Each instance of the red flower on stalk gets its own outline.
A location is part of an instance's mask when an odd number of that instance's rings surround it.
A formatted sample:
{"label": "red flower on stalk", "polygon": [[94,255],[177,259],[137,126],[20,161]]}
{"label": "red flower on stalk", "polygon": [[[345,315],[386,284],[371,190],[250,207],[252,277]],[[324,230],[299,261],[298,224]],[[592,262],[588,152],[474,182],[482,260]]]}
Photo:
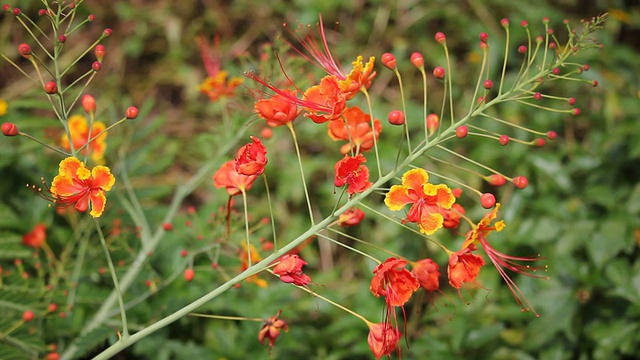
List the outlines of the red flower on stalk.
{"label": "red flower on stalk", "polygon": [[493,231],[501,231],[505,226],[504,221],[499,221],[492,225],[493,220],[497,217],[497,213],[500,207],[498,202],[492,211],[486,214],[474,228],[468,234],[463,246],[475,247],[479,243],[491,261],[494,265],[509,288],[517,302],[525,312],[531,310],[538,316],[535,310],[519,288],[506,272],[505,269],[530,277],[548,279],[547,276],[538,275],[536,271],[547,269],[523,264],[521,262],[532,262],[540,260],[544,260],[544,257],[521,257],[508,255],[498,251],[487,241],[487,235]]}
{"label": "red flower on stalk", "polygon": [[295,51],[304,58],[323,70],[328,74],[338,78],[341,91],[345,94],[348,100],[352,98],[363,88],[369,88],[376,73],[373,69],[375,61],[375,57],[370,57],[366,65],[363,62],[363,57],[359,56],[352,64],[353,68],[349,74],[345,72],[339,63],[332,55],[328,44],[322,21],[322,14],[319,15],[318,31],[317,35],[310,26],[306,28],[310,31],[303,31],[301,26],[293,31],[287,27],[290,32],[307,53],[299,49],[291,43],[284,39],[291,47]]}
{"label": "red flower on stalk", "polygon": [[32,229],[32,230],[23,236],[22,241],[24,245],[36,248],[40,248],[46,241],[46,225],[43,223],[37,223]]}
{"label": "red flower on stalk", "polygon": [[481,269],[485,264],[485,262],[481,256],[473,254],[472,251],[476,249],[474,245],[468,247],[464,247],[457,252],[450,255],[448,266],[448,272],[449,284],[456,289],[460,289],[464,283],[474,283]]}
{"label": "red flower on stalk", "polygon": [[350,142],[342,146],[340,151],[344,154],[354,151],[356,154],[370,150],[374,145],[374,136],[377,141],[379,137],[382,127],[379,119],[374,119],[374,130],[371,129],[371,116],[362,111],[359,107],[355,106],[346,109],[342,115],[344,121],[340,120],[330,121],[328,127],[328,134],[334,141],[341,140]]}
{"label": "red flower on stalk", "polygon": [[214,39],[213,50],[201,35],[196,39],[200,48],[202,59],[208,76],[199,87],[200,92],[208,96],[211,101],[216,101],[222,97],[233,97],[235,89],[242,83],[242,78],[236,77],[232,77],[227,82],[227,72],[221,70],[220,49],[220,40],[217,34]]}
{"label": "red flower on stalk", "polygon": [[411,296],[420,286],[418,279],[404,267],[407,263],[406,260],[390,257],[383,263],[378,265],[373,272],[375,276],[372,279],[370,287],[371,292],[377,297],[384,296],[388,306],[404,306]]}
{"label": "red flower on stalk", "polygon": [[443,215],[443,227],[450,229],[455,229],[459,226],[461,218],[465,213],[464,209],[459,203],[454,203],[451,208],[447,210],[441,208],[439,213]]}
{"label": "red flower on stalk", "polygon": [[276,340],[279,336],[282,330],[286,332],[288,331],[288,327],[285,321],[278,319],[282,311],[280,309],[276,315],[266,320],[258,335],[258,339],[262,345],[264,344],[264,340],[268,339],[270,347],[273,347]]}
{"label": "red flower on stalk", "polygon": [[365,217],[365,213],[361,210],[357,208],[352,208],[342,213],[338,218],[338,225],[344,227],[354,226],[359,224]]}
{"label": "red flower on stalk", "polygon": [[[266,120],[268,126],[273,127],[281,126],[294,121],[299,114],[298,103],[295,91],[289,90],[277,90],[281,92],[270,98],[258,100],[255,104],[254,107],[259,117]],[[296,99],[295,101],[291,99]]]}
{"label": "red flower on stalk", "polygon": [[281,259],[279,263],[273,268],[273,273],[279,276],[281,281],[288,283],[292,283],[299,286],[305,286],[311,281],[310,277],[302,272],[302,267],[307,264],[307,263],[297,255],[292,255],[286,254]]}
{"label": "red flower on stalk", "polygon": [[239,174],[248,176],[255,175],[260,175],[263,173],[268,161],[266,154],[267,152],[265,147],[259,138],[251,136],[252,142],[241,147],[237,152],[235,161],[236,163],[236,170]]}
{"label": "red flower on stalk", "polygon": [[385,322],[384,323],[368,324],[369,328],[368,343],[370,348],[376,359],[380,359],[382,356],[389,355],[395,350],[399,353],[398,343],[401,337],[401,333],[389,324]]}
{"label": "red flower on stalk", "polygon": [[213,177],[215,187],[220,188],[224,187],[229,195],[231,196],[240,194],[251,189],[253,183],[257,177],[257,175],[242,175],[236,171],[236,160],[231,160],[224,163],[216,172]]}
{"label": "red flower on stalk", "polygon": [[412,272],[413,276],[417,278],[419,282],[421,287],[427,291],[431,292],[435,291],[439,289],[439,279],[440,275],[439,268],[438,264],[431,259],[427,258],[416,262],[412,262]]}
{"label": "red flower on stalk", "polygon": [[341,187],[347,184],[349,194],[351,195],[365,191],[371,187],[372,183],[368,181],[369,177],[369,170],[365,165],[361,165],[367,160],[361,153],[353,157],[347,155],[335,164],[334,168],[335,172],[335,176],[334,185],[337,187]]}

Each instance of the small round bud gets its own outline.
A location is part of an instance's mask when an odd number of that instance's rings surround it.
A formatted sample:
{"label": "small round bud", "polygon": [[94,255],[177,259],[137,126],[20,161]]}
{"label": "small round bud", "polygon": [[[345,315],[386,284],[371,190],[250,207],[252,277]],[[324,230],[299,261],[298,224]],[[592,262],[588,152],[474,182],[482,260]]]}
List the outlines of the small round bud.
{"label": "small round bud", "polygon": [[169,231],[173,230],[173,225],[170,223],[163,223],[162,226],[165,231]]}
{"label": "small round bud", "polygon": [[488,34],[485,32],[481,32],[479,35],[479,37],[481,41],[486,43],[488,40]]}
{"label": "small round bud", "polygon": [[453,194],[455,198],[460,198],[461,194],[462,196],[463,190],[460,188],[453,188],[452,190],[451,188],[452,196]]}
{"label": "small round bud", "polygon": [[94,50],[94,54],[99,62],[102,62],[104,55],[105,57],[106,51],[106,50],[104,46],[100,44],[98,46],[97,44]]}
{"label": "small round bud", "polygon": [[74,9],[76,5],[75,2],[73,2],[68,5],[70,9]]}
{"label": "small round bud", "polygon": [[528,22],[526,20],[522,20],[520,23],[520,26],[523,28],[527,28],[528,26]]}
{"label": "small round bud", "polygon": [[486,51],[488,48],[488,43],[480,41],[478,46],[481,50]]}
{"label": "small round bud", "polygon": [[271,139],[273,135],[273,131],[271,127],[266,127],[262,129],[260,133],[261,137],[268,140],[269,139]]}
{"label": "small round bud", "polygon": [[65,43],[67,39],[66,35],[62,34],[58,36],[58,39],[59,43]]}
{"label": "small round bud", "polygon": [[113,31],[111,30],[113,29],[107,28],[103,31],[103,35],[106,37],[107,37],[111,36]]}
{"label": "small round bud", "polygon": [[549,44],[549,48],[551,49],[555,49],[557,48],[557,44],[554,42],[550,42]]}
{"label": "small round bud", "polygon": [[3,11],[6,12],[11,12],[12,9],[10,4],[4,4],[3,7]]}
{"label": "small round bud", "polygon": [[57,84],[53,81],[50,81],[46,83],[45,82],[44,89],[47,94],[56,94],[58,90],[57,88]]}
{"label": "small round bud", "polygon": [[49,312],[53,312],[57,311],[58,307],[59,306],[55,303],[50,303],[47,308],[48,313]]}
{"label": "small round bud", "polygon": [[522,176],[518,176],[512,179],[512,183],[517,187],[521,189],[523,189],[527,187],[528,185],[528,180],[526,177]]}
{"label": "small round bud", "polygon": [[485,80],[483,84],[484,88],[487,90],[491,90],[493,86],[493,84],[492,80]]}
{"label": "small round bud", "polygon": [[437,32],[434,37],[437,42],[441,44],[445,44],[446,40],[446,36],[445,34],[441,32]]}
{"label": "small round bud", "polygon": [[388,122],[393,125],[403,125],[405,122],[405,116],[403,112],[399,110],[394,110],[388,113]]}
{"label": "small round bud", "polygon": [[[58,360],[60,359],[60,355],[56,352],[51,352],[46,355],[45,360]],[[59,314],[63,317],[62,314],[66,314],[64,312]]]}
{"label": "small round bud", "polygon": [[445,77],[445,69],[439,66],[438,66],[434,68],[433,73],[434,77],[438,78],[439,79],[444,79]]}
{"label": "small round bud", "polygon": [[547,134],[547,138],[550,140],[555,140],[557,137],[557,133],[554,131],[548,131]]}
{"label": "small round bud", "polygon": [[539,44],[543,42],[544,40],[545,39],[541,36],[537,36],[535,39],[536,43]]}
{"label": "small round bud", "polygon": [[575,108],[572,110],[572,114],[575,116],[577,116],[581,114],[581,112],[580,108]]}
{"label": "small round bud", "polygon": [[466,125],[462,125],[456,129],[456,137],[461,138],[463,138],[467,136],[468,134],[468,128]]}
{"label": "small round bud", "polygon": [[508,135],[502,135],[499,137],[499,141],[500,145],[505,146],[510,142],[510,139]]}
{"label": "small round bud", "polygon": [[553,29],[547,29],[547,34],[552,35],[553,35],[554,32]]}
{"label": "small round bud", "polygon": [[35,318],[35,314],[31,311],[28,310],[23,312],[22,317],[23,321],[28,322],[32,321]]}
{"label": "small round bud", "polygon": [[23,43],[18,46],[18,53],[24,57],[26,57],[30,56],[32,52],[30,47],[28,44],[24,43]]}
{"label": "small round bud", "polygon": [[45,9],[39,9],[38,14],[38,15],[42,17],[42,16],[46,16],[48,13],[49,12]]}
{"label": "small round bud", "polygon": [[384,53],[381,57],[381,61],[385,67],[386,66],[388,69],[392,70],[396,68],[396,59],[394,55],[390,53]]}
{"label": "small round bud", "polygon": [[519,46],[517,51],[519,52],[517,53],[525,54],[527,51],[527,46],[523,45],[521,45],[522,46]]}
{"label": "small round bud", "polygon": [[480,202],[482,207],[486,209],[492,208],[496,203],[496,199],[494,195],[490,193],[485,193],[480,196]]}
{"label": "small round bud", "polygon": [[427,127],[429,134],[432,134],[439,126],[439,117],[436,113],[432,113],[428,115],[426,119]]}
{"label": "small round bud", "polygon": [[182,251],[181,249],[180,256],[182,257],[186,257],[188,255],[188,251],[183,249]]}
{"label": "small round bud", "polygon": [[582,66],[583,70],[585,71],[589,71],[590,67],[588,64],[586,64]]}
{"label": "small round bud", "polygon": [[507,28],[509,25],[509,20],[506,18],[502,18],[504,19],[501,19],[500,23],[502,27]]}
{"label": "small round bud", "polygon": [[597,87],[598,85],[599,84],[597,80],[593,80],[592,83],[592,87]]}
{"label": "small round bud", "polygon": [[576,104],[576,99],[574,97],[570,97],[572,98],[567,99],[568,104],[573,106],[574,105]]}
{"label": "small round bud", "polygon": [[13,15],[17,16],[21,14],[21,10],[18,8],[13,8],[12,11]]}
{"label": "small round bud", "polygon": [[552,73],[555,75],[559,75],[560,73],[560,69],[557,67],[556,67],[552,69]]}
{"label": "small round bud", "polygon": [[421,53],[417,52],[413,52],[410,58],[411,63],[416,67],[420,69],[421,68],[424,66],[424,59]]}
{"label": "small round bud", "polygon": [[3,135],[10,137],[19,135],[19,131],[17,126],[15,124],[8,122],[6,122],[2,124],[2,131]]}
{"label": "small round bud", "polygon": [[95,112],[96,110],[96,103],[94,97],[88,94],[86,94],[82,96],[81,100],[81,104],[86,113],[90,114]]}
{"label": "small round bud", "polygon": [[534,142],[535,146],[539,147],[543,147],[544,146],[546,142],[544,138],[538,138],[534,140]]}
{"label": "small round bud", "polygon": [[91,22],[95,21],[96,18],[94,14],[89,14],[87,18],[89,22]]}
{"label": "small round bud", "polygon": [[131,106],[127,108],[125,115],[127,119],[133,119],[137,118],[139,112],[137,107],[133,106]]}
{"label": "small round bud", "polygon": [[92,65],[92,69],[97,72],[101,70],[102,65],[101,62],[97,61],[94,61]]}
{"label": "small round bud", "polygon": [[533,96],[534,100],[539,101],[542,99],[542,94],[539,92],[535,92]]}
{"label": "small round bud", "polygon": [[183,274],[185,281],[190,282],[194,279],[195,273],[193,269],[192,268],[188,268],[187,270],[186,268]]}
{"label": "small round bud", "polygon": [[494,174],[490,176],[489,176],[487,180],[490,185],[500,187],[498,186],[503,186],[506,182],[506,178],[503,176],[498,174]]}
{"label": "small round bud", "polygon": [[548,16],[547,18],[546,16],[542,18],[543,25],[544,24],[548,24],[550,20]]}

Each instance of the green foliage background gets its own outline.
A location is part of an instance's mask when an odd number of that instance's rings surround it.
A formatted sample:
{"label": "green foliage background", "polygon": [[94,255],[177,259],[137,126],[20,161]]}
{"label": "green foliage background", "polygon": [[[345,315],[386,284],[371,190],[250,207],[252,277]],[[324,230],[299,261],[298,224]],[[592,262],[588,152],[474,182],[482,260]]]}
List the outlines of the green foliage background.
{"label": "green foliage background", "polygon": [[[419,77],[406,59],[414,51],[422,51],[429,66],[442,65],[443,57],[432,36],[443,30],[453,51],[458,107],[466,109],[475,81],[478,33],[486,31],[499,50],[504,35],[498,21],[504,16],[511,20],[514,45],[524,40],[516,24],[526,18],[535,30],[545,15],[559,31],[564,17],[577,26],[579,20],[607,11],[611,13],[604,30],[596,34],[604,49],[583,54],[580,60],[592,67],[583,77],[600,83],[595,89],[584,83],[553,85],[556,94],[574,94],[583,113],[576,118],[512,104],[497,109],[503,118],[558,132],[559,138],[539,150],[515,144],[503,149],[491,140],[465,139],[459,150],[501,171],[529,177],[530,185],[524,192],[505,187],[498,192],[508,227],[493,240],[500,251],[525,255],[539,253],[547,258],[549,281],[514,277],[541,317],[521,312],[498,273],[488,265],[481,274],[482,289],[462,293],[463,302],[453,290],[432,300],[425,296],[410,303],[406,333],[411,347],[403,349],[403,358],[572,359],[634,359],[640,351],[640,133],[637,122],[640,111],[640,7],[632,1],[475,1],[233,1],[87,1],[79,11],[98,17],[85,35],[69,39],[70,52],[87,46],[108,26],[115,31],[105,44],[108,52],[94,91],[102,119],[114,123],[131,103],[142,108],[139,119],[109,133],[107,162],[126,158],[126,166],[147,215],[158,225],[174,187],[205,161],[223,162],[231,153],[218,154],[222,144],[237,132],[256,133],[261,127],[250,114],[251,98],[247,90],[230,105],[235,128],[223,128],[218,106],[199,94],[196,87],[205,76],[195,38],[220,33],[224,68],[234,75],[257,68],[258,49],[267,41],[287,55],[279,36],[283,23],[315,24],[321,12],[326,24],[339,21],[335,35],[337,56],[346,64],[357,55],[376,56],[388,51],[395,54],[409,91],[420,87]],[[12,335],[43,356],[49,343],[65,348],[110,290],[110,278],[98,270],[106,264],[96,238],[91,242],[78,286],[48,291],[30,250],[20,245],[21,236],[39,222],[47,222],[49,243],[54,250],[62,249],[71,231],[44,201],[23,187],[55,173],[58,159],[25,139],[0,138],[0,264],[4,270],[0,298],[0,332],[11,327],[26,308],[43,312],[49,302],[66,303],[69,290],[79,299],[66,318],[50,315],[39,317],[32,329],[25,327]],[[259,345],[256,337],[261,324],[187,317],[134,345],[118,358],[125,359],[367,359],[372,358],[366,342],[367,329],[359,320],[284,284],[272,280],[266,290],[246,283],[200,309],[201,313],[268,318],[281,308],[291,330],[279,338],[273,351]],[[180,250],[198,251],[203,245],[194,238],[201,233],[211,242],[220,234],[219,221],[209,225],[210,214],[226,203],[225,192],[214,189],[208,180],[185,204],[199,207],[195,216],[182,212],[146,270],[152,282],[178,278],[128,312],[134,329],[155,321],[214,288],[221,281],[204,255],[195,258],[196,278],[191,284],[180,279],[188,260],[180,257]],[[319,241],[302,250],[314,283],[320,284],[318,291],[375,321],[381,318],[383,301],[372,296],[367,286],[374,263],[341,249],[323,250]],[[275,129],[268,174],[277,204],[278,235],[283,241],[306,230],[307,220],[290,141],[283,129]],[[0,62],[0,96],[9,102],[9,112],[0,121],[13,121],[24,131],[43,136],[53,124],[40,95],[5,62]],[[297,126],[307,158],[306,169],[316,206],[328,212],[335,200],[327,173],[339,157],[335,143],[323,137],[324,130],[301,122]],[[433,256],[444,266],[447,258],[397,226],[369,214],[365,223],[349,233],[408,256]],[[111,242],[113,258],[128,263],[137,249],[134,225],[121,213],[105,214],[104,225],[120,218],[126,236]],[[371,90],[379,119],[391,108],[384,101],[399,104],[392,73],[378,65],[379,74]],[[0,49],[7,54],[26,38],[10,15],[0,14]],[[117,321],[84,338],[88,359],[115,340]],[[30,358],[27,353],[0,337],[0,359]],[[254,218],[266,217],[263,187],[253,194]],[[381,150],[392,164],[398,143],[382,142]],[[21,281],[13,259],[21,259],[33,278]],[[128,301],[148,291],[143,279],[129,290]],[[13,6],[37,14],[37,1],[21,1]],[[454,172],[454,176],[481,188],[483,183],[468,174]],[[110,207],[119,208],[121,197],[110,196]],[[73,270],[73,259],[60,271],[69,275]],[[429,170],[442,167],[425,159],[423,165]],[[308,63],[289,64],[311,72]],[[384,135],[392,138],[395,129],[386,128]],[[182,225],[189,219],[199,230]],[[280,71],[272,56],[273,72]],[[470,213],[477,218],[482,213],[477,209]],[[421,113],[419,105],[408,112]]]}

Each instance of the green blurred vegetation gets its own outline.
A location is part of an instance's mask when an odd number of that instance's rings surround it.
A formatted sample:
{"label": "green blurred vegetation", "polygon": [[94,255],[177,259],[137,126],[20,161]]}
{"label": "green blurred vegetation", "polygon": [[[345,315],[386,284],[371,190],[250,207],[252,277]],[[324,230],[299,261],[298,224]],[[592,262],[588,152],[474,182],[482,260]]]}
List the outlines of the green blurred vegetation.
{"label": "green blurred vegetation", "polygon": [[[155,226],[160,223],[174,185],[183,181],[202,161],[224,161],[231,153],[216,158],[221,143],[240,131],[258,133],[263,125],[251,115],[252,96],[245,88],[230,102],[232,125],[221,120],[220,103],[211,103],[196,88],[206,75],[195,38],[220,34],[223,68],[233,76],[259,68],[267,77],[280,71],[271,51],[268,71],[257,59],[266,43],[274,46],[286,63],[290,54],[279,38],[283,23],[315,24],[321,12],[326,24],[339,23],[331,34],[338,58],[346,65],[357,55],[378,57],[388,50],[396,55],[407,88],[419,100],[420,77],[407,60],[412,51],[421,51],[429,67],[443,64],[443,56],[432,35],[442,30],[453,53],[458,114],[468,108],[478,72],[478,33],[487,31],[494,49],[493,75],[498,76],[503,33],[498,20],[510,18],[513,49],[526,39],[517,24],[525,18],[536,33],[545,15],[560,35],[565,17],[577,28],[580,19],[611,12],[604,29],[596,34],[605,49],[583,53],[579,60],[592,66],[582,77],[600,82],[598,88],[575,82],[549,85],[552,93],[576,97],[582,116],[549,113],[512,103],[496,109],[504,119],[559,133],[558,139],[539,149],[515,144],[503,149],[497,143],[477,138],[466,138],[456,150],[508,174],[528,176],[530,184],[523,192],[508,186],[498,191],[507,228],[493,237],[493,244],[503,253],[525,255],[540,253],[547,258],[549,281],[513,277],[541,316],[521,312],[499,274],[487,264],[479,279],[484,288],[460,293],[446,289],[444,296],[414,298],[407,307],[409,348],[403,347],[404,359],[635,359],[640,352],[640,135],[637,123],[640,107],[640,7],[633,1],[576,0],[533,2],[496,0],[484,1],[293,1],[289,2],[219,1],[101,1],[84,2],[80,15],[96,14],[97,19],[83,35],[68,39],[69,53],[83,50],[108,26],[115,32],[106,42],[107,56],[91,93],[97,98],[100,118],[113,124],[131,103],[141,107],[140,119],[109,132],[107,162],[125,164],[143,208]],[[20,238],[38,222],[47,223],[49,244],[56,253],[73,234],[63,219],[23,185],[54,174],[59,159],[25,139],[0,139],[0,262],[4,286],[0,287],[0,329],[10,328],[26,308],[38,309],[43,315],[50,301],[65,305],[70,291],[78,299],[65,318],[52,314],[38,318],[32,335],[26,326],[13,335],[44,353],[50,343],[64,349],[112,289],[103,254],[95,238],[88,246],[81,281],[48,292],[30,250],[20,245]],[[244,283],[202,308],[201,313],[268,318],[281,309],[289,327],[271,352],[256,341],[260,323],[187,317],[128,348],[118,359],[372,359],[366,340],[367,330],[361,321],[286,284],[271,280],[267,289]],[[183,306],[217,286],[223,280],[203,253],[195,258],[196,277],[192,283],[182,282],[182,271],[203,245],[198,235],[213,245],[221,233],[220,207],[227,203],[225,191],[212,188],[209,180],[185,201],[183,210],[126,299],[130,301],[148,292],[148,284],[178,278],[127,312],[134,331]],[[319,239],[301,251],[317,291],[377,322],[383,316],[383,301],[372,296],[368,284],[374,263]],[[283,242],[305,230],[308,222],[291,143],[285,129],[277,128],[268,144],[270,160],[267,170],[279,224],[278,238]],[[34,87],[5,62],[0,62],[0,97],[9,102],[9,111],[0,121],[13,121],[23,130],[54,142],[52,116]],[[307,160],[305,167],[315,205],[327,214],[333,208],[332,167],[340,155],[322,127],[300,121],[296,124]],[[365,222],[349,233],[400,254],[433,257],[441,264],[442,284],[446,284],[446,255],[426,246],[418,237],[368,212]],[[123,235],[110,237],[113,258],[127,266],[139,249],[134,224],[121,212],[111,212],[102,219],[108,230],[119,221]],[[400,105],[393,74],[377,64],[378,75],[371,90],[376,116],[385,121],[387,111]],[[0,14],[1,52],[15,55],[15,47],[28,36],[8,14]],[[82,343],[89,358],[116,340],[117,320],[97,330]],[[482,188],[482,182],[473,176],[425,159],[422,165]],[[254,220],[268,215],[263,185],[250,194]],[[0,339],[0,359],[21,359],[27,356]],[[396,140],[380,143],[389,168],[396,156]],[[230,249],[219,265],[232,275],[240,269]],[[297,78],[313,68],[293,59],[290,76]],[[33,278],[22,281],[13,259],[21,259]],[[37,15],[38,1],[19,1],[18,5],[25,11]],[[68,281],[74,269],[73,259],[68,259],[61,278]],[[109,207],[122,209],[122,197],[111,193]],[[384,260],[387,254],[342,239]],[[382,135],[397,140],[397,130],[386,127]],[[409,107],[408,114],[421,114],[419,102]],[[467,197],[473,219],[482,216]],[[236,214],[233,222],[242,233],[242,216]],[[83,232],[92,225],[83,220],[77,224]],[[188,204],[198,208],[195,214],[186,213]],[[444,234],[438,240],[451,242],[454,237]],[[179,256],[182,249],[191,251],[187,259]],[[382,210],[383,204],[373,201],[369,205]],[[265,227],[256,236],[270,236]]]}

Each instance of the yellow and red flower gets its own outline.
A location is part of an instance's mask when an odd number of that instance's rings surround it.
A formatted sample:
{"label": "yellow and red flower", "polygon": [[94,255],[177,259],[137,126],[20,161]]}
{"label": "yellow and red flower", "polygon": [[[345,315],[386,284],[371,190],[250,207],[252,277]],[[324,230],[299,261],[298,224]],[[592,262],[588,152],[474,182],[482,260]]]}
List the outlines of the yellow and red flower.
{"label": "yellow and red flower", "polygon": [[348,186],[347,190],[350,195],[363,192],[371,187],[372,183],[368,181],[369,177],[369,170],[363,163],[367,161],[361,153],[356,156],[351,156],[345,155],[345,157],[336,163],[334,167],[335,173],[334,185],[337,187],[341,187],[347,184]]}
{"label": "yellow and red flower", "polygon": [[221,70],[220,51],[219,53],[220,43],[219,36],[215,35],[213,49],[212,51],[209,44],[205,41],[203,37],[198,37],[197,41],[200,48],[202,58],[208,77],[203,81],[199,87],[200,92],[208,96],[213,103],[222,97],[233,97],[237,87],[242,84],[243,79],[239,77],[232,77],[227,80],[228,75],[226,71]]}
{"label": "yellow and red flower", "polygon": [[449,283],[453,288],[460,289],[464,283],[474,283],[481,269],[485,264],[484,260],[481,256],[473,254],[472,251],[476,249],[474,245],[471,245],[463,248],[457,252],[450,255],[448,266],[448,273]]}
{"label": "yellow and red flower", "polygon": [[32,230],[23,236],[22,241],[24,245],[36,248],[40,248],[46,241],[46,225],[43,223],[37,223],[32,229]]}
{"label": "yellow and red flower", "polygon": [[81,161],[74,157],[68,157],[60,162],[59,167],[59,174],[53,179],[50,191],[54,197],[56,203],[63,206],[67,206],[75,204],[75,208],[81,212],[86,211],[91,206],[90,215],[95,218],[100,217],[105,208],[106,200],[106,192],[110,190],[115,182],[115,178],[111,173],[109,168],[105,166],[97,166],[90,170]]}
{"label": "yellow and red flower", "polygon": [[417,278],[419,282],[421,287],[427,291],[431,292],[435,291],[439,289],[439,279],[440,275],[439,268],[438,264],[431,259],[427,258],[412,263],[412,274]]}
{"label": "yellow and red flower", "polygon": [[455,199],[450,188],[443,184],[434,185],[428,182],[429,177],[426,171],[422,169],[413,169],[406,172],[402,178],[402,185],[393,185],[390,189],[385,198],[385,203],[391,211],[396,211],[401,210],[406,204],[412,204],[405,221],[417,223],[419,227],[420,232],[430,235],[434,233],[439,229],[443,227],[444,221],[443,210],[450,210],[455,201]]}
{"label": "yellow and red flower", "polygon": [[343,140],[349,142],[341,147],[341,153],[346,154],[352,151],[358,153],[367,151],[374,147],[374,136],[377,141],[382,129],[381,123],[379,119],[374,119],[374,130],[371,129],[371,116],[362,111],[359,107],[355,106],[346,109],[341,116],[345,121],[338,120],[330,121],[328,127],[328,134],[334,141]]}
{"label": "yellow and red flower", "polygon": [[282,311],[280,309],[276,315],[266,320],[258,335],[258,339],[262,345],[266,338],[269,342],[269,346],[273,347],[276,340],[279,336],[283,329],[286,333],[288,330],[288,326],[284,320],[278,319]]}
{"label": "yellow and red flower", "polygon": [[[69,131],[74,148],[77,150],[86,144],[89,139],[89,132],[91,132],[91,140],[89,144],[78,153],[84,156],[89,151],[92,160],[97,163],[103,163],[104,153],[106,149],[106,144],[107,132],[100,134],[106,127],[104,123],[100,121],[94,121],[90,128],[87,119],[81,115],[73,115],[68,120]],[[69,139],[66,133],[60,137],[60,146],[68,151],[71,151]]]}
{"label": "yellow and red flower", "polygon": [[384,296],[388,306],[404,306],[411,296],[420,286],[418,279],[404,267],[408,262],[406,260],[389,257],[384,263],[377,265],[373,272],[374,276],[371,281],[370,290],[377,297]]}
{"label": "yellow and red flower", "polygon": [[292,283],[299,286],[306,286],[311,280],[309,276],[303,273],[302,267],[308,263],[302,259],[297,255],[293,255],[285,254],[280,260],[278,264],[274,267],[273,272],[274,274],[279,276],[281,281],[288,283]]}
{"label": "yellow and red flower", "polygon": [[265,147],[259,138],[251,136],[252,142],[241,147],[237,152],[235,161],[236,163],[236,170],[239,174],[248,176],[253,175],[260,175],[263,173],[268,161],[266,154],[267,152]]}
{"label": "yellow and red flower", "polygon": [[304,93],[303,97],[308,105],[302,105],[307,112],[305,116],[309,118],[316,123],[322,123],[340,118],[346,107],[346,98],[339,85],[338,78],[332,75],[329,75],[322,78],[319,84],[308,88]]}
{"label": "yellow and red flower", "polygon": [[401,332],[389,324],[385,322],[381,323],[369,324],[369,328],[368,343],[370,348],[376,359],[380,359],[383,356],[390,355],[395,350],[399,351],[398,347],[398,343],[401,337]]}
{"label": "yellow and red flower", "polygon": [[[249,266],[249,255],[251,258],[251,264],[255,264],[263,260],[259,252],[252,244],[248,249],[247,244],[243,242],[239,255],[241,263],[241,267],[240,272],[245,271]],[[253,283],[259,287],[264,288],[268,287],[268,282],[264,279],[259,277],[259,273],[246,278],[245,281]]]}
{"label": "yellow and red flower", "polygon": [[225,188],[228,194],[232,196],[240,194],[251,189],[253,183],[257,177],[257,175],[242,175],[236,171],[236,160],[231,160],[224,163],[216,172],[213,177],[214,181],[214,186],[217,188]]}

